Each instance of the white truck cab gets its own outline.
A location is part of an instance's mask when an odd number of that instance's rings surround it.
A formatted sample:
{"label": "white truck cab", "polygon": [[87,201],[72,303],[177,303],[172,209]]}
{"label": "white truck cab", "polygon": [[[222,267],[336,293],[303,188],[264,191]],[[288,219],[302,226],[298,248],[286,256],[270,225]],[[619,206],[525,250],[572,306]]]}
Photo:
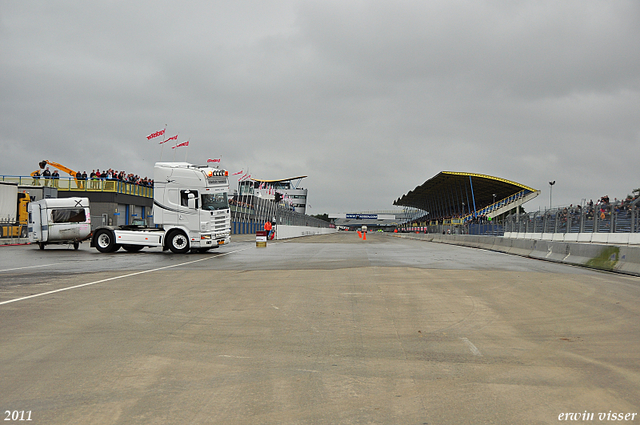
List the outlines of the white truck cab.
{"label": "white truck cab", "polygon": [[128,251],[136,252],[145,247],[162,247],[176,253],[185,253],[191,250],[202,252],[230,242],[231,216],[228,201],[228,171],[181,162],[156,163],[154,170],[154,202],[153,215],[155,227],[150,228],[137,226],[102,227],[94,232],[92,243],[100,252],[113,252],[122,247]]}

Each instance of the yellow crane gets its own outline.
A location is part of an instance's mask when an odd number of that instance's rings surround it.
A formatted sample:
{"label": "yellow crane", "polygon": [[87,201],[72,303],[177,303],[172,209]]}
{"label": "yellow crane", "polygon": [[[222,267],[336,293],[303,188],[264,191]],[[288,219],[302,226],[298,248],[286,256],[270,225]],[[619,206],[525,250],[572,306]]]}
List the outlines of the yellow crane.
{"label": "yellow crane", "polygon": [[[76,176],[76,172],[73,170],[59,163],[47,160],[43,160],[38,164],[41,170],[44,170],[47,165],[49,165],[55,168],[67,173],[72,177],[73,177],[77,184],[78,182]],[[33,176],[40,176],[42,175],[40,170],[36,170],[29,175]]]}

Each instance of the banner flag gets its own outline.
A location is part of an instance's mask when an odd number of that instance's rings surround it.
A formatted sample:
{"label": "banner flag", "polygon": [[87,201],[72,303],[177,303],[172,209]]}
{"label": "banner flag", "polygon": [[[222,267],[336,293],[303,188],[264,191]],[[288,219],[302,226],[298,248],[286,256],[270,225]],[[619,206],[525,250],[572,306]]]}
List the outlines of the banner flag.
{"label": "banner flag", "polygon": [[207,158],[207,163],[215,163],[220,164],[221,162],[221,158],[213,158],[215,159],[210,158],[208,160]]}
{"label": "banner flag", "polygon": [[233,175],[238,175],[243,173],[243,170],[241,170],[237,172],[232,174]]}
{"label": "banner flag", "polygon": [[176,149],[176,148],[185,146],[189,146],[189,141],[187,141],[180,143],[175,145],[175,146],[172,147],[172,149]]}
{"label": "banner flag", "polygon": [[161,136],[165,134],[166,129],[165,129],[158,131],[147,136],[147,139],[150,140],[156,137],[157,137]]}
{"label": "banner flag", "polygon": [[171,140],[177,140],[178,136],[179,135],[175,135],[175,136],[168,138],[160,142],[159,143],[159,144],[163,144]]}

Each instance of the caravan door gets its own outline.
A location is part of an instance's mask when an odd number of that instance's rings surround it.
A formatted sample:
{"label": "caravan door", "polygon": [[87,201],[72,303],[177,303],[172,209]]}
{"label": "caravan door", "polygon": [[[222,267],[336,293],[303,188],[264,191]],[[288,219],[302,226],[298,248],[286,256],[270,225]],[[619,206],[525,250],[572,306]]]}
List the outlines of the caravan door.
{"label": "caravan door", "polygon": [[33,202],[28,204],[28,234],[30,242],[40,242],[44,240],[43,237],[46,238],[43,234],[43,227],[47,226],[46,215],[44,218],[44,226],[43,223],[42,204],[38,202]]}

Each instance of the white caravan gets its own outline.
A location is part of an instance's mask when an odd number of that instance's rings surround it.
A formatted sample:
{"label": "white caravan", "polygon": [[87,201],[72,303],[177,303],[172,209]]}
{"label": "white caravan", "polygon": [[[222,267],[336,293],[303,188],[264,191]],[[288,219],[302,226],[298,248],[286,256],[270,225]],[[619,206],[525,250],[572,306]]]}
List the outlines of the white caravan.
{"label": "white caravan", "polygon": [[154,200],[153,217],[155,227],[125,226],[106,226],[95,229],[91,244],[100,252],[114,252],[121,247],[130,252],[136,252],[145,247],[161,247],[176,253],[186,253],[191,250],[202,252],[230,242],[230,229],[231,215],[228,202],[228,171],[181,162],[155,163],[154,172]]}
{"label": "white caravan", "polygon": [[89,238],[91,231],[91,220],[89,202],[88,198],[75,197],[71,198],[50,198],[28,203],[28,235],[30,243],[37,243],[41,250],[48,244],[73,244],[74,249],[78,249],[80,242]]}

